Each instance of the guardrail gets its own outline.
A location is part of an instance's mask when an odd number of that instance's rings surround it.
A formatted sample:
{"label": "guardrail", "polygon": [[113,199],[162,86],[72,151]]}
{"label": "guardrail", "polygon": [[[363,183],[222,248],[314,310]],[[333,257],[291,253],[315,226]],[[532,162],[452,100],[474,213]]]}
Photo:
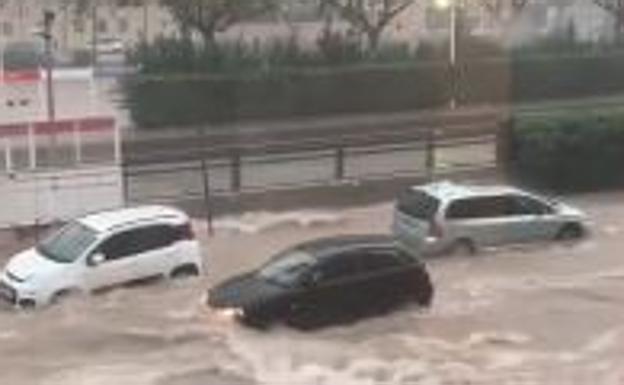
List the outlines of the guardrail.
{"label": "guardrail", "polygon": [[495,110],[483,109],[475,112],[434,113],[430,115],[406,116],[400,119],[379,117],[370,120],[350,119],[332,119],[325,121],[263,124],[261,128],[257,126],[219,128],[209,133],[202,130],[186,130],[184,135],[155,142],[132,141],[125,144],[124,174],[127,202],[171,202],[204,199],[208,206],[210,197],[237,196],[241,194],[262,193],[287,189],[300,189],[411,177],[434,179],[438,175],[465,170],[492,169],[501,164],[506,140],[505,115]]}

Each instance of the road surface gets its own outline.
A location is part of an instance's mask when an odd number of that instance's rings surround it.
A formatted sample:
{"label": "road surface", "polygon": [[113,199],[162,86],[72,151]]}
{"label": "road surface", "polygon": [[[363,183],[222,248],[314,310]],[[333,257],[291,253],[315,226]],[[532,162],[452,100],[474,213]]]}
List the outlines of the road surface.
{"label": "road surface", "polygon": [[[542,385],[621,385],[624,379],[624,264],[621,251],[624,244],[624,192],[571,196],[568,201],[585,209],[594,220],[592,237],[576,245],[537,245],[520,248],[491,250],[473,258],[435,259],[428,264],[438,291],[434,305],[428,312],[409,307],[386,316],[308,333],[303,333],[279,327],[264,333],[246,329],[204,308],[203,301],[206,287],[230,276],[259,265],[277,250],[302,240],[343,233],[387,232],[392,209],[390,203],[355,209],[274,214],[254,213],[218,220],[216,237],[203,240],[208,277],[188,282],[164,282],[94,297],[74,298],[59,306],[27,314],[0,310],[0,383],[15,385],[78,385],[123,384],[135,385],[276,384],[316,385],[321,384],[439,385],[443,384]],[[197,223],[197,233],[204,234],[203,223]]]}

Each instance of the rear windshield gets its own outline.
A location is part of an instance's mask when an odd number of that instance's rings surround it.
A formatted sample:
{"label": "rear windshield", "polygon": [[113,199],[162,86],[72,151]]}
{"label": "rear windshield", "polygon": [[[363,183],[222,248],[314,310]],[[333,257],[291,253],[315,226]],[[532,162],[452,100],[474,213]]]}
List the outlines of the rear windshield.
{"label": "rear windshield", "polygon": [[423,191],[415,190],[407,190],[399,198],[397,209],[402,213],[414,218],[426,220],[430,220],[434,218],[440,204],[439,200]]}

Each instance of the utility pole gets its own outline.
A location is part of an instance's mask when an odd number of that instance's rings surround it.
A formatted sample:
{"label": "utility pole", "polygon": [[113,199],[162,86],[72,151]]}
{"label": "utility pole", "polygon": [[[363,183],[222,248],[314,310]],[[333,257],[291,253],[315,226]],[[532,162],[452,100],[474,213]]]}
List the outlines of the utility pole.
{"label": "utility pole", "polygon": [[449,60],[452,77],[452,91],[450,105],[451,110],[455,110],[457,106],[457,84],[458,86],[457,77],[457,40],[458,36],[457,19],[457,0],[451,0],[450,7],[450,29]]}
{"label": "utility pole", "polygon": [[92,33],[91,50],[91,56],[92,66],[94,70],[97,66],[98,62],[98,54],[97,50],[98,40],[98,7],[97,0],[94,0],[91,4]]}
{"label": "utility pole", "polygon": [[53,39],[52,32],[55,15],[53,11],[49,10],[44,10],[44,19],[42,36],[44,40],[45,48],[46,84],[47,106],[48,120],[52,123],[55,119],[55,99],[53,77],[54,58],[53,51]]}

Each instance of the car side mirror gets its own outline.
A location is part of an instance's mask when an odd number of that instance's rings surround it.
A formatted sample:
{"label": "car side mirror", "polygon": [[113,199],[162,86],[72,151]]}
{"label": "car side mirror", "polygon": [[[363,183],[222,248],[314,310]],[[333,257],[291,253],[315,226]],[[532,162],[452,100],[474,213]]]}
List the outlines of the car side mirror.
{"label": "car side mirror", "polygon": [[88,265],[94,267],[98,266],[105,262],[106,258],[104,254],[100,252],[99,252],[92,255],[91,256],[88,261]]}

